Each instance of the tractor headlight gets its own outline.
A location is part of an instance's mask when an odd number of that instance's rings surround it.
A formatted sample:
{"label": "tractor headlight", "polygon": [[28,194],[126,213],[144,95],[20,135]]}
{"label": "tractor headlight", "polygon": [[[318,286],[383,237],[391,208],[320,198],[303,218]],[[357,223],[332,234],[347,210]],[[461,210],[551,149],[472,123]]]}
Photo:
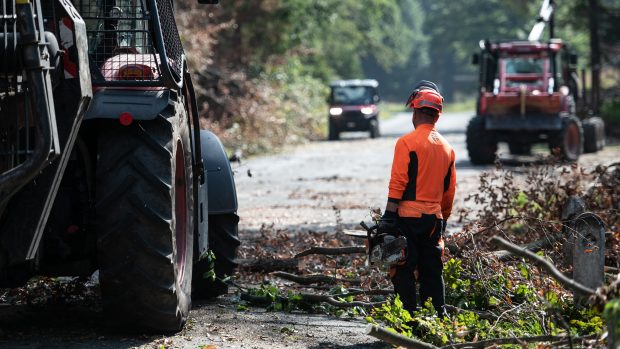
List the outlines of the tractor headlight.
{"label": "tractor headlight", "polygon": [[343,113],[343,109],[338,107],[332,107],[334,108],[330,108],[329,113],[331,116],[335,116],[340,115]]}

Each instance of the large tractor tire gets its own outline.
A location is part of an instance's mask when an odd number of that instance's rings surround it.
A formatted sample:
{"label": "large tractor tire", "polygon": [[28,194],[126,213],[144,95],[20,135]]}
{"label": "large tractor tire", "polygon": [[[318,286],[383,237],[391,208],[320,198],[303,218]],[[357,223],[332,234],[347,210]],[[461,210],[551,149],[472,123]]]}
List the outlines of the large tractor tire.
{"label": "large tractor tire", "polygon": [[562,118],[562,129],[551,135],[549,142],[550,151],[554,152],[559,148],[559,155],[564,161],[575,162],[583,152],[583,129],[580,120],[574,116],[570,116]]}
{"label": "large tractor tire", "polygon": [[340,138],[340,132],[337,127],[337,126],[333,124],[334,123],[330,121],[329,124],[328,136],[328,140],[332,141],[339,140]]}
{"label": "large tractor tire", "polygon": [[233,275],[237,267],[236,256],[237,258],[237,250],[240,245],[240,241],[238,237],[238,227],[239,217],[233,213],[228,214],[219,214],[209,215],[209,248],[213,253],[215,257],[214,266],[215,280],[208,280],[204,275],[210,271],[211,266],[208,260],[202,260],[197,262],[194,267],[193,294],[195,298],[212,298],[228,293],[228,286],[223,280],[227,277]]}
{"label": "large tractor tire", "polygon": [[137,328],[168,332],[180,330],[186,321],[191,305],[194,200],[193,196],[191,147],[187,116],[181,104],[169,107],[152,121],[136,121],[129,126],[122,126],[116,123],[102,124],[98,147],[97,180],[97,241],[100,281],[104,310],[114,324],[122,324]]}
{"label": "large tractor tire", "polygon": [[605,145],[605,132],[604,121],[599,117],[592,117],[587,119],[582,122],[584,141],[584,153],[593,153],[603,149]]}
{"label": "large tractor tire", "polygon": [[377,119],[373,119],[370,123],[369,135],[371,139],[374,139],[380,137],[379,123]]}
{"label": "large tractor tire", "polygon": [[484,118],[480,116],[476,116],[471,119],[467,127],[466,136],[467,148],[471,162],[475,165],[482,165],[491,164],[495,161],[497,148],[497,143],[491,131],[486,131]]}

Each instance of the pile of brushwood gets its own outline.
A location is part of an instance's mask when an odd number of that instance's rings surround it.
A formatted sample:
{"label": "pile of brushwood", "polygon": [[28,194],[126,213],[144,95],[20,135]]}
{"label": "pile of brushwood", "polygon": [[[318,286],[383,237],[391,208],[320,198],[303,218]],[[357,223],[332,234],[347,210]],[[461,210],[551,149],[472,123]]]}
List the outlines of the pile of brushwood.
{"label": "pile of brushwood", "polygon": [[[612,337],[620,315],[620,304],[618,300],[620,219],[617,209],[620,205],[620,163],[599,166],[588,172],[577,165],[548,162],[522,169],[504,169],[500,166],[481,175],[478,190],[466,200],[471,208],[460,212],[461,229],[446,236],[447,248],[444,258],[444,274],[448,317],[439,317],[428,303],[412,314],[404,310],[399,299],[392,296],[391,284],[383,271],[365,265],[366,257],[364,243],[340,232],[297,234],[264,226],[259,236],[247,237],[242,252],[242,267],[235,279],[241,295],[240,310],[256,304],[275,311],[304,311],[329,313],[338,316],[364,317],[369,322],[368,333],[396,345],[425,348],[442,347],[461,348],[538,343],[540,347],[601,346]],[[573,268],[564,261],[561,213],[563,205],[572,196],[580,196],[586,204],[586,210],[597,214],[605,222],[606,236],[605,287],[594,290],[575,283],[570,277]],[[573,298],[574,292],[583,296],[580,301]]]}

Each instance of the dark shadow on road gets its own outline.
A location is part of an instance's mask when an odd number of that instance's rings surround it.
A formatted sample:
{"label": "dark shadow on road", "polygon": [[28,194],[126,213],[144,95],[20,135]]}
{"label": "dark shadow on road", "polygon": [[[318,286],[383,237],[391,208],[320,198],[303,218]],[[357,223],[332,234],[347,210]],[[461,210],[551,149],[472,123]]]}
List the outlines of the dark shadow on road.
{"label": "dark shadow on road", "polygon": [[98,306],[82,305],[78,306],[70,305],[53,305],[43,306],[13,305],[1,304],[0,309],[0,348],[28,349],[33,348],[61,348],[65,349],[82,348],[101,348],[126,349],[142,345],[160,337],[146,335],[134,332],[130,333],[125,330],[112,326],[104,317],[102,312]]}

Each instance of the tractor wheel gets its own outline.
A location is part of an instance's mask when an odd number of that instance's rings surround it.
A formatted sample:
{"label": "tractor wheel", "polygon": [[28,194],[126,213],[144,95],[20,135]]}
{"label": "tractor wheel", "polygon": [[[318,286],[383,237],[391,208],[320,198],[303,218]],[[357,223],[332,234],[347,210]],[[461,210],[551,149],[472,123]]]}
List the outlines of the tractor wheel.
{"label": "tractor wheel", "polygon": [[167,108],[152,121],[136,121],[127,127],[116,123],[103,126],[99,136],[97,172],[97,242],[101,289],[104,310],[114,324],[123,324],[138,328],[169,332],[180,330],[187,319],[191,303],[194,208],[191,148],[187,116],[181,103]]}
{"label": "tractor wheel", "polygon": [[227,214],[209,215],[209,248],[215,256],[214,266],[215,278],[213,281],[204,279],[204,274],[208,272],[210,267],[208,260],[197,261],[194,268],[193,292],[194,298],[212,298],[228,293],[228,285],[221,280],[233,275],[237,265],[236,260],[237,254],[237,250],[240,244],[238,236],[238,225],[239,217],[233,213]]}
{"label": "tractor wheel", "polygon": [[372,139],[380,137],[380,134],[378,120],[374,119],[375,120],[371,120],[370,125],[370,138],[372,138]]}
{"label": "tractor wheel", "polygon": [[485,122],[483,117],[479,116],[476,116],[471,119],[467,127],[466,136],[467,148],[471,162],[476,165],[492,164],[495,160],[497,148],[497,143],[494,138],[492,132],[485,130],[484,126]]}
{"label": "tractor wheel", "polygon": [[335,140],[339,140],[340,138],[339,130],[338,130],[336,125],[332,124],[334,123],[330,121],[329,124],[328,136],[328,140],[332,141]]}
{"label": "tractor wheel", "polygon": [[582,122],[584,141],[584,153],[593,153],[603,149],[605,144],[605,136],[604,121],[599,117],[592,117],[587,119]]}
{"label": "tractor wheel", "polygon": [[531,144],[527,144],[510,142],[509,145],[508,143],[510,153],[514,155],[530,155],[531,153]]}
{"label": "tractor wheel", "polygon": [[559,149],[559,154],[563,160],[573,162],[577,161],[579,157],[583,152],[583,129],[580,120],[574,116],[569,116],[562,119],[562,129],[551,136],[549,146],[552,152],[556,149]]}

